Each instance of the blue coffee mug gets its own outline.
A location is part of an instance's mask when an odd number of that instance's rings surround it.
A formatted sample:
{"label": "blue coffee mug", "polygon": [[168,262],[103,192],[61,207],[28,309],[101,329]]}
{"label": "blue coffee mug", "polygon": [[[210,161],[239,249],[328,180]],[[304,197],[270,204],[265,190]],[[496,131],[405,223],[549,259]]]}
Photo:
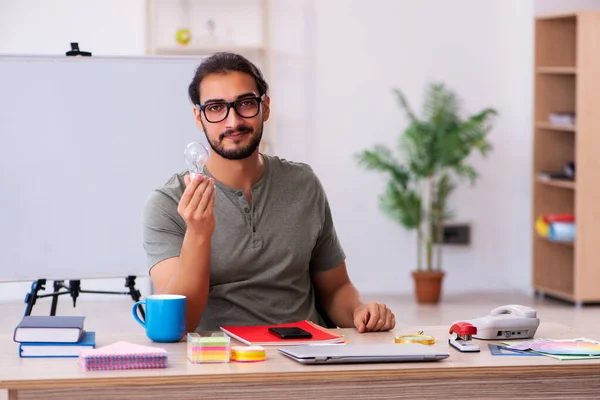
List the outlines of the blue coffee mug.
{"label": "blue coffee mug", "polygon": [[[186,330],[186,297],[182,295],[167,294],[149,295],[145,300],[136,302],[132,308],[132,313],[137,322],[145,328],[147,337],[155,342],[176,342],[180,340],[184,337]],[[137,312],[137,308],[143,304],[145,305],[145,322],[140,319]]]}

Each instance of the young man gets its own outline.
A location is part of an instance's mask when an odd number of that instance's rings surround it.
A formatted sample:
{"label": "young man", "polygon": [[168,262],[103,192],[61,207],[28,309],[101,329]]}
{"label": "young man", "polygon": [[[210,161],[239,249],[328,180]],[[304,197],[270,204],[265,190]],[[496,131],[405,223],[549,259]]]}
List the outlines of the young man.
{"label": "young man", "polygon": [[151,194],[144,210],[144,244],[156,293],[173,293],[187,296],[187,330],[218,330],[221,325],[274,324],[307,319],[324,326],[324,316],[317,311],[319,304],[335,325],[341,327],[356,327],[359,332],[394,329],[395,317],[387,305],[374,302],[365,305],[347,274],[344,253],[336,235],[326,195],[318,179],[308,165],[288,161],[258,152],[264,125],[270,114],[268,87],[259,69],[242,56],[229,53],[218,53],[201,62],[189,87],[189,93],[197,125],[205,134],[212,149],[203,174],[190,181],[187,171],[178,173]]}

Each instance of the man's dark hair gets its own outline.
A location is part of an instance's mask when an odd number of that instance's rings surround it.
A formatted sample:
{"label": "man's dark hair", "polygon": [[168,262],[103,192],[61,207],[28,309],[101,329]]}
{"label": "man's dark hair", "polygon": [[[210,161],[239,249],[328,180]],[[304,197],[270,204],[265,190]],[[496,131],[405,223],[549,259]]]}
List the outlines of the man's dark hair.
{"label": "man's dark hair", "polygon": [[228,72],[235,71],[246,73],[254,78],[260,96],[268,92],[268,84],[264,79],[262,73],[259,68],[243,56],[237,54],[225,52],[219,52],[202,61],[196,70],[195,75],[188,89],[188,95],[193,104],[200,104],[200,84],[202,80],[206,75],[216,73],[224,74]]}

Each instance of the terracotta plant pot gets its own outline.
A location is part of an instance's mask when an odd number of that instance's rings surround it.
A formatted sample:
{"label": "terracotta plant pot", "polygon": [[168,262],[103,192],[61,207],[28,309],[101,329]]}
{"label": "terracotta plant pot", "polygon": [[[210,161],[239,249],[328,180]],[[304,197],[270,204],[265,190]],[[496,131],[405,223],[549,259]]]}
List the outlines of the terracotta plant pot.
{"label": "terracotta plant pot", "polygon": [[412,274],[415,286],[415,293],[418,303],[438,303],[440,299],[442,286],[442,281],[445,275],[445,272],[431,271],[433,272],[425,271],[414,271]]}

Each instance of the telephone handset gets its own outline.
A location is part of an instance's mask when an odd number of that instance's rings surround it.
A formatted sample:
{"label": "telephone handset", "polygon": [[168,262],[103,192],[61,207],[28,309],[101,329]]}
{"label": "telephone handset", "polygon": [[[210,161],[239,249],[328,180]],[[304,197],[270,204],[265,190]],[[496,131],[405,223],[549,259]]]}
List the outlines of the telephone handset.
{"label": "telephone handset", "polygon": [[533,338],[540,322],[535,309],[526,306],[513,304],[514,305],[507,305],[495,308],[490,311],[490,315],[484,317],[467,320],[472,324],[477,327],[477,333],[473,335],[474,338],[491,340],[522,339]]}

